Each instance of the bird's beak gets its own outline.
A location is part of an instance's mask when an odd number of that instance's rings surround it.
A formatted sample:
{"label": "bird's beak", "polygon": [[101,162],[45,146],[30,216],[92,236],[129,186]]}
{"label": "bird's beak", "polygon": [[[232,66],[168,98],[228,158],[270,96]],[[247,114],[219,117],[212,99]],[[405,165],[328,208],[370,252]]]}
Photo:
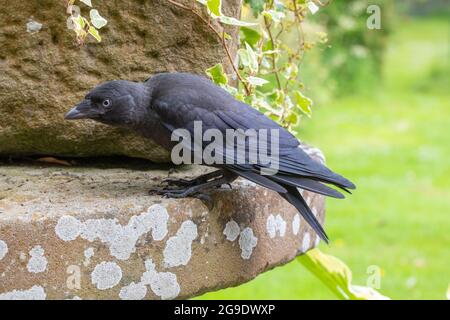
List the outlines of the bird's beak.
{"label": "bird's beak", "polygon": [[85,119],[93,118],[96,114],[92,109],[90,100],[86,99],[80,103],[73,107],[70,111],[65,114],[64,119],[68,120]]}

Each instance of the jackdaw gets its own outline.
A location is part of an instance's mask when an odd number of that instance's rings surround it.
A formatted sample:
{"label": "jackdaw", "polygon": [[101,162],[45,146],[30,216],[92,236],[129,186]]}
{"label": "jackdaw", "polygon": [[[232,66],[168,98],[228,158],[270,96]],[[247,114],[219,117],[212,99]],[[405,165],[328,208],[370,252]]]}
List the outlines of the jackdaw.
{"label": "jackdaw", "polygon": [[[345,198],[340,192],[325,185],[331,184],[347,192],[356,187],[353,183],[310,158],[299,146],[299,142],[296,137],[265,115],[249,105],[237,100],[225,90],[203,77],[187,73],[162,73],[153,76],[142,83],[120,80],[108,81],[97,86],[86,95],[84,100],[74,107],[65,115],[65,119],[90,119],[110,125],[128,128],[154,141],[170,152],[182,139],[187,151],[195,154],[195,149],[199,147],[204,152],[210,143],[195,141],[195,124],[201,122],[201,134],[211,129],[225,136],[230,129],[239,132],[230,144],[229,140],[217,141],[222,143],[220,148],[215,148],[210,155],[223,159],[213,163],[202,158],[199,162],[219,169],[191,180],[171,180],[169,187],[159,189],[158,193],[168,197],[183,197],[200,195],[205,190],[232,182],[239,176],[277,192],[297,209],[307,222],[324,241],[328,243],[328,237],[297,188],[336,198]],[[262,141],[257,141],[256,148],[257,153],[269,145],[268,155],[275,159],[276,170],[268,170],[273,163],[264,162],[259,158],[251,160],[248,155],[252,151],[250,131],[260,133],[264,131],[276,132],[277,139],[270,137]],[[188,143],[182,137],[172,138],[179,130],[190,135]],[[245,137],[238,146],[239,135]],[[257,134],[257,140],[262,138]],[[276,151],[271,146],[276,146]]]}

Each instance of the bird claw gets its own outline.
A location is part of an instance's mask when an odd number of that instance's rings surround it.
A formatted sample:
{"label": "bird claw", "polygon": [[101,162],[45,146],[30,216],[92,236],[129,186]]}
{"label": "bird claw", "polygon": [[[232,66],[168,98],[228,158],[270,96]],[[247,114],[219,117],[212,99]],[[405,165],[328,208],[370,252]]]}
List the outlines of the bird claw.
{"label": "bird claw", "polygon": [[159,195],[165,198],[180,198],[188,196],[190,192],[189,188],[180,189],[164,188],[153,188],[149,190],[149,194],[152,195]]}
{"label": "bird claw", "polygon": [[187,186],[192,185],[195,183],[191,180],[185,179],[167,178],[162,181],[162,182],[167,184],[170,186]]}
{"label": "bird claw", "polygon": [[148,191],[149,195],[163,195],[170,192],[174,191],[174,189],[164,188],[153,188]]}

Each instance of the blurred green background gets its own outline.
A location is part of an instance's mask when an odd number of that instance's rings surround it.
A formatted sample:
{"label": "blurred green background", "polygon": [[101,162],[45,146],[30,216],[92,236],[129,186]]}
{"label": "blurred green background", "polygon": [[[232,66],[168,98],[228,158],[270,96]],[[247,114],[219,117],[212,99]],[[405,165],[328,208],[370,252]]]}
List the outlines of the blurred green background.
{"label": "blurred green background", "polygon": [[[379,266],[382,274],[380,292],[393,299],[445,299],[450,283],[450,106],[449,92],[450,56],[449,48],[450,30],[447,1],[374,1],[382,7],[381,30],[368,30],[366,26],[366,2],[337,0],[314,18],[317,25],[327,27],[329,41],[326,47],[308,52],[300,69],[301,79],[307,85],[306,89],[315,102],[312,119],[304,118],[298,129],[300,139],[322,149],[331,168],[349,178],[357,184],[358,189],[345,200],[328,199],[326,228],[331,240],[330,246],[321,244],[320,249],[341,259],[352,269],[354,284],[366,285],[369,266]],[[293,262],[260,275],[255,280],[240,286],[202,295],[199,299],[332,299],[336,298],[324,285],[297,262]]]}

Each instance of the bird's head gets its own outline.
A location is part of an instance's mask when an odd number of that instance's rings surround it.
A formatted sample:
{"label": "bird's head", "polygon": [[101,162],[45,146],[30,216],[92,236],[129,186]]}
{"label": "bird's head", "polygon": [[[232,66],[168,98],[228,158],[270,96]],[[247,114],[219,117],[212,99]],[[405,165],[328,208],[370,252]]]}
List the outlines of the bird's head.
{"label": "bird's head", "polygon": [[90,119],[107,124],[117,126],[127,126],[132,125],[140,112],[142,112],[141,108],[143,101],[147,96],[145,87],[138,83],[121,80],[116,80],[103,83],[91,90],[80,103],[73,107],[70,111],[65,114],[65,120]]}

